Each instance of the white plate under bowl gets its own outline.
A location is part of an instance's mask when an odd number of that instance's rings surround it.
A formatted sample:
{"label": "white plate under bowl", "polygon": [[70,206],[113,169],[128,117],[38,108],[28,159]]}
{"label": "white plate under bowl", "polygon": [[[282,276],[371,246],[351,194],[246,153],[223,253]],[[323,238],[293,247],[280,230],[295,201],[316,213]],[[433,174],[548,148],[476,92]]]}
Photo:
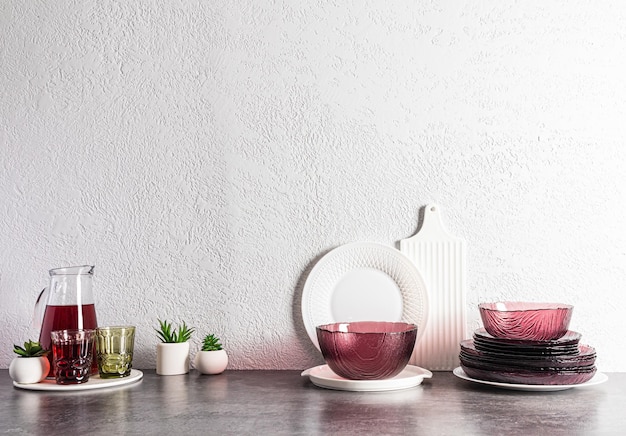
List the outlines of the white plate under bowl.
{"label": "white plate under bowl", "polygon": [[421,384],[424,378],[432,378],[432,373],[425,369],[415,366],[409,365],[399,374],[392,378],[381,380],[352,380],[343,378],[334,373],[327,365],[321,365],[306,370],[302,372],[301,376],[308,376],[312,383],[319,387],[337,390],[364,392],[374,392],[407,389]]}
{"label": "white plate under bowl", "polygon": [[458,377],[465,380],[477,383],[510,390],[529,391],[537,391],[541,392],[552,391],[560,391],[575,388],[589,387],[603,383],[608,380],[608,375],[601,373],[597,373],[589,381],[580,384],[558,385],[539,385],[521,384],[505,383],[483,380],[475,379],[468,376],[461,367],[458,367],[453,370],[453,374]]}
{"label": "white plate under bowl", "polygon": [[143,372],[135,369],[131,369],[131,373],[128,377],[109,379],[102,379],[97,375],[90,376],[89,380],[85,383],[64,385],[57,384],[54,379],[47,379],[39,383],[28,384],[24,384],[13,382],[13,385],[18,388],[27,390],[48,391],[57,391],[61,392],[74,391],[79,391],[97,389],[107,388],[125,385],[137,382],[141,380],[143,376]]}
{"label": "white plate under bowl", "polygon": [[303,289],[302,302],[302,315],[306,330],[313,344],[319,349],[316,326],[337,322],[376,321],[408,322],[418,325],[417,341],[423,334],[427,319],[428,307],[427,292],[425,282],[416,267],[404,254],[392,247],[372,242],[354,242],[334,249],[322,257],[313,268],[308,276]]}

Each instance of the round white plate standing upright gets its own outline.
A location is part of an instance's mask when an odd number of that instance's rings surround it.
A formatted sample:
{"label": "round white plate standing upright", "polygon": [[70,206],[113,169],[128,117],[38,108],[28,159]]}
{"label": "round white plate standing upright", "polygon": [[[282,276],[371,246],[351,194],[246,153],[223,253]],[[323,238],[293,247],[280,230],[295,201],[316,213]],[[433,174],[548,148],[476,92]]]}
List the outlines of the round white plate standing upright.
{"label": "round white plate standing upright", "polygon": [[372,242],[355,242],[335,248],[320,259],[311,271],[305,283],[302,298],[302,315],[306,330],[313,344],[319,349],[316,326],[336,322],[373,321],[399,321],[413,323],[418,326],[417,340],[422,335],[427,321],[428,305],[426,286],[422,277],[416,267],[404,254],[392,247]]}

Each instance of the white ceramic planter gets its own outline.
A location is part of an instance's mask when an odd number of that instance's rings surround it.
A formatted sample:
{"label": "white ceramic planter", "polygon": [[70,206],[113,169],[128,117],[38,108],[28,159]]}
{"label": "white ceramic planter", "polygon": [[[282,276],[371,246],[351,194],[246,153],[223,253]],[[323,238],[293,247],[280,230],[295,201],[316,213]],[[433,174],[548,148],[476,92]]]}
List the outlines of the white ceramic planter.
{"label": "white ceramic planter", "polygon": [[25,384],[39,383],[46,378],[50,369],[50,364],[47,357],[15,357],[12,361],[9,367],[9,373],[11,377],[15,382]]}
{"label": "white ceramic planter", "polygon": [[190,348],[189,342],[183,342],[179,343],[158,343],[157,348],[156,373],[159,375],[174,375],[185,374],[189,372],[190,360],[189,356]]}
{"label": "white ceramic planter", "polygon": [[203,374],[220,374],[226,369],[228,362],[228,357],[225,350],[216,350],[214,351],[199,351],[194,358],[194,368]]}

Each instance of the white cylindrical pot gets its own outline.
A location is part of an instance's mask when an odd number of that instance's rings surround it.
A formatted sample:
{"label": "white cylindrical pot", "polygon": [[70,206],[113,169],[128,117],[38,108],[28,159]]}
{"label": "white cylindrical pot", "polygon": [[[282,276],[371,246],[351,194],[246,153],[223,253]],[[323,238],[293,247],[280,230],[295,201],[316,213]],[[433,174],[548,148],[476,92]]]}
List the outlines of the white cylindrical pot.
{"label": "white cylindrical pot", "polygon": [[225,350],[216,350],[214,351],[199,351],[196,355],[194,361],[194,367],[203,374],[220,374],[226,369],[228,362],[228,357]]}
{"label": "white cylindrical pot", "polygon": [[190,358],[189,359],[190,346],[189,342],[183,342],[179,343],[158,343],[157,348],[156,373],[159,375],[174,375],[185,374],[189,372]]}
{"label": "white cylindrical pot", "polygon": [[39,383],[46,378],[50,369],[50,364],[47,357],[18,357],[13,359],[9,367],[9,375],[15,382],[25,384]]}

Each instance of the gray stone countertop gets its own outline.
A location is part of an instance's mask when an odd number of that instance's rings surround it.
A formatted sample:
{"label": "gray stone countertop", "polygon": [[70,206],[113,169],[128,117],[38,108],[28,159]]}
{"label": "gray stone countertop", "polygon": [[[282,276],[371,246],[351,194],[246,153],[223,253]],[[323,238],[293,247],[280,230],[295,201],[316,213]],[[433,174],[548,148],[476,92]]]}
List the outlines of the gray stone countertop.
{"label": "gray stone countertop", "polygon": [[230,371],[214,376],[201,375],[193,370],[187,375],[159,376],[152,370],[145,370],[141,381],[131,385],[95,390],[71,392],[30,391],[14,387],[7,370],[0,370],[0,434],[59,435],[135,435],[223,434],[230,435],[514,435],[562,435],[626,435],[626,373],[610,373],[608,382],[596,386],[553,392],[527,392],[498,389],[458,379],[451,372],[437,372],[420,386],[400,391],[366,393],[329,390],[317,387],[297,371]]}

